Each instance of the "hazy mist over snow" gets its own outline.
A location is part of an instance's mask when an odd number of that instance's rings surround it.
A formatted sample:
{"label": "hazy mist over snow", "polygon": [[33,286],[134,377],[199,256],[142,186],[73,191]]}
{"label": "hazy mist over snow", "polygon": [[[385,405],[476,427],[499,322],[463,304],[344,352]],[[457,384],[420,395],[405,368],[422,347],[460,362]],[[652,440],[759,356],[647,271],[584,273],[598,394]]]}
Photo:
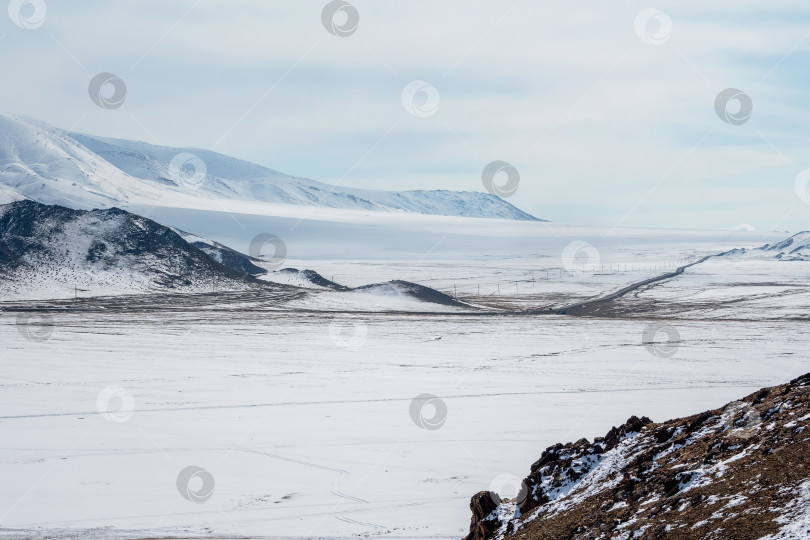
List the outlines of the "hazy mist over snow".
{"label": "hazy mist over snow", "polygon": [[[495,159],[511,163],[520,171],[521,185],[509,201],[529,213],[554,221],[606,225],[730,228],[745,222],[760,231],[804,229],[810,207],[796,194],[795,179],[809,167],[805,68],[810,42],[805,40],[810,8],[805,2],[715,2],[710,5],[664,2],[656,5],[672,22],[659,45],[643,41],[636,32],[636,19],[647,4],[590,2],[573,4],[465,1],[353,2],[361,18],[356,33],[343,39],[327,33],[320,20],[324,2],[207,2],[150,0],[115,4],[93,0],[80,3],[48,2],[45,22],[35,31],[22,30],[5,17],[0,24],[0,51],[0,69],[24,82],[0,87],[0,101],[5,112],[31,115],[62,129],[171,146],[211,149],[298,176],[361,189],[438,189],[482,191],[481,168]],[[118,110],[103,110],[87,99],[88,81],[99,72],[113,72],[126,82],[126,102]],[[713,109],[716,96],[726,88],[739,88],[753,100],[753,114],[743,126],[723,123]],[[402,106],[402,90],[414,79],[433,84],[441,99],[431,117],[414,117]],[[644,30],[656,37],[661,30],[654,19]]]}

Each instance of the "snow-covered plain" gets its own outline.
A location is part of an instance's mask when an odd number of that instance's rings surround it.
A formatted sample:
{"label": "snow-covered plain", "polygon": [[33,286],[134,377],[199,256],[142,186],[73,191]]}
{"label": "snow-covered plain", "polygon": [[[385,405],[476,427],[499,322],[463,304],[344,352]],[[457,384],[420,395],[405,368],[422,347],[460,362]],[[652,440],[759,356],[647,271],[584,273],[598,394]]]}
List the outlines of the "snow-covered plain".
{"label": "snow-covered plain", "polygon": [[[427,285],[472,303],[508,308],[564,305],[573,300],[589,298],[665,272],[703,256],[740,248],[752,248],[787,238],[788,232],[745,232],[594,227],[549,223],[413,215],[284,206],[261,206],[226,201],[219,210],[153,206],[132,209],[161,223],[216,241],[246,253],[254,236],[271,232],[286,244],[286,267],[315,270],[325,278],[350,287],[399,279]],[[287,277],[267,277],[271,280],[289,284]]]}
{"label": "snow-covered plain", "polygon": [[642,316],[673,317],[699,319],[779,319],[810,320],[810,282],[806,257],[810,251],[807,246],[810,233],[804,232],[791,237],[791,243],[801,243],[803,247],[790,246],[796,250],[792,256],[780,248],[780,243],[753,249],[737,249],[712,258],[692,267],[681,276],[643,288],[630,297],[619,299],[612,308],[625,314],[636,313]]}
{"label": "snow-covered plain", "polygon": [[[549,444],[600,435],[633,414],[665,419],[720,406],[760,387],[780,383],[810,370],[805,352],[810,338],[788,315],[800,308],[786,295],[774,295],[768,302],[788,306],[775,317],[714,317],[668,313],[679,336],[674,355],[641,344],[651,325],[642,312],[628,317],[596,318],[516,314],[519,309],[560,306],[605,294],[711,254],[783,240],[785,233],[595,228],[535,222],[429,216],[197,196],[178,192],[168,198],[160,184],[139,181],[72,142],[33,131],[50,146],[48,166],[24,171],[14,165],[0,171],[5,184],[43,177],[52,203],[102,193],[110,187],[93,183],[102,170],[134,213],[247,253],[256,236],[272,233],[286,244],[285,266],[312,270],[349,288],[401,279],[429,286],[481,308],[477,311],[405,298],[384,287],[354,291],[314,289],[299,297],[246,292],[53,302],[45,311],[29,311],[43,303],[0,304],[0,382],[3,391],[0,412],[0,537],[330,537],[383,536],[410,538],[462,537],[469,523],[468,498],[483,489],[507,492]],[[638,303],[648,291],[686,291],[696,276],[728,299],[746,292],[747,271],[721,280],[712,258],[678,278],[639,292]],[[807,287],[801,273],[808,262],[760,261],[769,280]],[[88,184],[72,185],[54,177],[86,175]],[[31,161],[12,152],[2,157],[13,163]],[[289,274],[263,278],[291,284]],[[202,467],[189,477],[187,466]]]}
{"label": "snow-covered plain", "polygon": [[[411,538],[462,537],[469,522],[468,498],[482,488],[509,494],[510,479],[521,478],[547,445],[599,435],[634,414],[662,420],[717,407],[767,385],[780,383],[810,370],[810,337],[794,320],[669,319],[679,335],[675,353],[662,355],[641,344],[652,322],[644,318],[585,318],[467,313],[370,313],[391,300],[383,295],[365,297],[351,305],[334,302],[333,291],[317,291],[309,299],[276,305],[244,294],[183,296],[155,308],[148,298],[105,301],[83,310],[53,309],[49,339],[23,338],[17,312],[0,313],[2,408],[0,415],[0,525],[3,536],[88,534],[91,528],[100,536],[406,537]],[[533,283],[541,292],[502,291],[502,307],[597,295],[657,272],[670,261],[746,245],[751,247],[786,235],[729,236],[718,232],[616,231],[556,226],[553,233],[539,234],[545,224],[462,223],[442,240],[437,231],[445,222],[418,221],[409,229],[397,224],[349,223],[370,235],[339,240],[341,224],[320,227],[320,248],[290,222],[266,216],[238,217],[259,232],[268,224],[287,224],[291,267],[312,268],[349,286],[400,278],[448,289],[454,283],[503,283],[544,266],[562,267],[561,254],[573,240],[599,246],[600,263],[648,269],[585,273]],[[189,465],[211,473],[193,478],[191,494],[213,487],[200,502],[177,488],[178,476]],[[777,261],[768,272],[791,272],[807,263]],[[204,228],[181,227],[239,248],[233,237],[207,235]],[[712,268],[698,264],[673,284]],[[439,249],[420,259],[415,253],[440,240]],[[396,228],[400,231],[386,249],[381,238]]]}
{"label": "snow-covered plain", "polygon": [[[2,361],[3,397],[0,522],[6,529],[111,527],[163,535],[347,536],[361,534],[415,537],[462,537],[469,518],[468,498],[505,474],[523,477],[530,465],[549,444],[602,434],[634,413],[662,419],[719,406],[759,387],[786,380],[810,369],[805,354],[810,338],[791,323],[775,322],[763,324],[689,322],[678,325],[682,341],[676,356],[666,359],[653,356],[640,344],[645,323],[541,317],[472,317],[271,315],[256,312],[130,313],[128,317],[86,313],[57,315],[52,338],[36,344],[23,339],[8,319],[0,327],[5,353]],[[206,468],[217,482],[212,498],[200,505],[182,498],[175,484],[180,471],[191,464]],[[446,422],[437,430],[421,429],[408,414],[412,399],[426,392],[441,397],[447,408]],[[134,399],[132,415],[98,414],[98,394],[113,385]],[[109,403],[113,411],[128,404],[119,397]]]}

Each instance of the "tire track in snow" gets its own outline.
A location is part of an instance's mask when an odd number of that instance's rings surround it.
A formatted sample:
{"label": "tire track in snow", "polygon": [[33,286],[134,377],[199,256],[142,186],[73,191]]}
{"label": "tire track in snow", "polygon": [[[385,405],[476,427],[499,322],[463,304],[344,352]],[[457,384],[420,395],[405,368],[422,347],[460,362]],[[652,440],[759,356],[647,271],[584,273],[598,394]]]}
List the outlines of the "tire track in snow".
{"label": "tire track in snow", "polygon": [[367,504],[370,502],[369,501],[355,497],[342,493],[338,491],[330,491],[333,495],[356,502],[358,502]]}
{"label": "tire track in snow", "polygon": [[[663,387],[600,389],[582,389],[553,391],[519,392],[507,392],[472,394],[464,394],[437,396],[443,399],[487,398],[492,397],[515,396],[548,395],[615,393],[684,390],[701,390],[709,388],[736,388],[745,389],[752,388],[757,389],[761,387],[756,385],[723,384],[709,386],[703,385],[672,387]],[[176,407],[160,409],[134,409],[132,413],[152,413],[175,412],[207,410],[223,410],[291,406],[335,405],[346,404],[378,403],[412,401],[413,397],[386,398],[351,400],[338,400],[244,404],[217,405],[190,407]],[[0,416],[0,420],[81,416],[91,416],[103,414],[97,411],[85,411],[81,412],[66,412]]]}

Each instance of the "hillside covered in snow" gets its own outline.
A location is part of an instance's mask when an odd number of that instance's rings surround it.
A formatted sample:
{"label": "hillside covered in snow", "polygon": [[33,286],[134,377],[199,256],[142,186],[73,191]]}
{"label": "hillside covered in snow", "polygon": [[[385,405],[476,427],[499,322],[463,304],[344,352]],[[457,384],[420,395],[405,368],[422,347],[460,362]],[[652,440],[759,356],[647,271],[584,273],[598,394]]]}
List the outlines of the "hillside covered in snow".
{"label": "hillside covered in snow", "polygon": [[376,311],[417,311],[468,310],[470,306],[434,289],[405,281],[397,280],[350,288],[328,280],[313,270],[286,268],[271,272],[272,266],[266,259],[248,256],[218,243],[186,232],[161,225],[149,219],[117,208],[87,211],[23,200],[0,206],[0,301],[45,300],[97,297],[111,297],[149,293],[193,293],[228,292],[239,298],[238,292],[261,293],[264,300],[272,296],[277,305],[287,301],[289,309]]}
{"label": "hillside covered in snow", "polygon": [[760,251],[771,254],[775,253],[774,258],[785,261],[810,261],[810,231],[802,231],[780,242],[763,246]]}
{"label": "hillside covered in snow", "polygon": [[226,200],[379,212],[400,212],[431,215],[534,221],[539,220],[496,196],[482,192],[458,192],[443,190],[388,191],[355,189],[332,186],[308,179],[291,176],[268,168],[207,150],[156,146],[142,142],[111,139],[60,130],[35,119],[10,115],[0,115],[0,203],[13,201],[25,197],[48,204],[57,204],[79,209],[119,207],[126,208],[133,205],[181,206],[187,208],[206,208],[205,200]]}
{"label": "hillside covered in snow", "polygon": [[248,257],[221,246],[208,246],[209,254],[189,243],[173,230],[148,219],[119,209],[83,211],[26,200],[0,206],[0,295],[3,299],[18,298],[55,298],[72,296],[130,294],[149,292],[206,292],[214,290],[268,289],[270,285],[256,280],[242,269],[253,267]]}

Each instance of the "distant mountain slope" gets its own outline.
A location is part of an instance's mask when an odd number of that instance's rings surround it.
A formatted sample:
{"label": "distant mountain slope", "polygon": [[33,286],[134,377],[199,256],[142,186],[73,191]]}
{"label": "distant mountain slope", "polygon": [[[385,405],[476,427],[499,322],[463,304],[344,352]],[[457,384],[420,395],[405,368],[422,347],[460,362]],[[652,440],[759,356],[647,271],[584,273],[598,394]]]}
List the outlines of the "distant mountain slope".
{"label": "distant mountain slope", "polygon": [[810,436],[810,373],[783,385],[763,389],[724,407],[681,419],[656,424],[647,418],[631,417],[628,422],[591,442],[586,439],[548,447],[534,464],[513,501],[492,492],[479,492],[469,504],[474,515],[467,540],[485,540],[630,539],[810,539]]}
{"label": "distant mountain slope", "polygon": [[763,246],[760,250],[771,253],[775,253],[775,258],[787,261],[806,261],[810,260],[810,231],[803,231],[790,237],[783,241],[770,245]]}
{"label": "distant mountain slope", "polygon": [[106,160],[132,176],[165,184],[174,184],[169,169],[170,162],[181,153],[194,154],[205,163],[207,174],[206,182],[199,187],[200,192],[220,197],[267,202],[379,211],[403,211],[423,214],[529,220],[538,220],[494,195],[481,192],[455,192],[444,190],[390,192],[377,190],[362,190],[342,187],[338,188],[310,179],[295,177],[245,161],[202,149],[161,147],[142,142],[97,137],[71,132],[70,136]]}
{"label": "distant mountain slope", "polygon": [[187,242],[172,230],[143,217],[118,209],[83,211],[48,205],[26,200],[0,206],[0,298],[53,298],[73,296],[75,287],[84,295],[129,294],[154,291],[205,292],[213,290],[241,290],[269,286],[218,262],[202,251]]}
{"label": "distant mountain slope", "polygon": [[12,188],[4,185],[0,184],[0,204],[7,204],[9,203],[28,199],[27,197],[19,193]]}
{"label": "distant mountain slope", "polygon": [[308,269],[301,270],[294,268],[283,268],[274,272],[264,275],[261,279],[272,282],[292,285],[297,287],[321,289],[327,289],[337,291],[346,291],[351,289],[347,287],[327,279],[314,270]]}
{"label": "distant mountain slope", "polygon": [[[537,219],[496,196],[483,192],[421,191],[392,192],[335,187],[312,180],[290,176],[268,168],[207,150],[156,146],[142,142],[111,139],[63,131],[31,118],[0,114],[0,184],[12,189],[10,193],[0,193],[0,200],[12,198],[15,193],[48,204],[57,204],[80,209],[124,207],[134,204],[171,206],[181,199],[185,208],[193,208],[199,199],[223,199],[346,209],[535,221]],[[177,166],[195,155],[204,165],[204,171],[186,167],[187,175],[179,175]]]}
{"label": "distant mountain slope", "polygon": [[4,200],[9,201],[15,198],[28,198],[47,204],[53,204],[80,209],[103,208],[127,205],[134,202],[147,203],[160,200],[166,191],[129,176],[87,149],[63,132],[37,121],[0,114],[0,184],[4,186]]}
{"label": "distant mountain slope", "polygon": [[[431,311],[438,305],[465,308],[469,307],[438,291],[412,283],[399,281],[369,285],[353,289],[331,282],[312,270],[285,269],[269,274],[262,259],[248,256],[217,243],[182,231],[163,226],[149,219],[117,208],[87,211],[23,200],[0,206],[0,301],[29,300],[56,300],[64,298],[127,295],[157,292],[180,293],[238,291],[283,293],[286,300],[297,300],[302,308],[319,310],[344,305],[357,309]],[[298,288],[315,289],[330,296],[313,299]]]}
{"label": "distant mountain slope", "polygon": [[170,228],[191,245],[201,250],[207,255],[219,263],[241,273],[245,273],[255,276],[267,273],[267,269],[262,266],[261,260],[241,253],[217,242],[212,241],[175,228]]}
{"label": "distant mountain slope", "polygon": [[791,236],[781,241],[772,244],[768,244],[752,249],[738,248],[732,249],[717,256],[728,259],[746,259],[769,260],[774,259],[784,261],[810,261],[810,231],[802,231]]}
{"label": "distant mountain slope", "polygon": [[355,288],[354,291],[373,294],[383,296],[413,298],[421,301],[450,306],[467,306],[465,304],[448,295],[434,289],[410,282],[401,280],[394,280],[388,282],[371,284]]}

